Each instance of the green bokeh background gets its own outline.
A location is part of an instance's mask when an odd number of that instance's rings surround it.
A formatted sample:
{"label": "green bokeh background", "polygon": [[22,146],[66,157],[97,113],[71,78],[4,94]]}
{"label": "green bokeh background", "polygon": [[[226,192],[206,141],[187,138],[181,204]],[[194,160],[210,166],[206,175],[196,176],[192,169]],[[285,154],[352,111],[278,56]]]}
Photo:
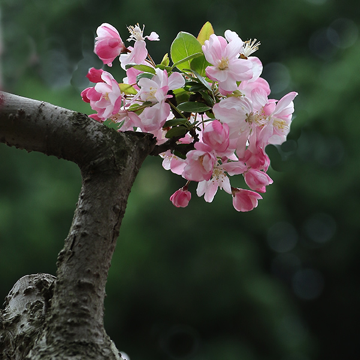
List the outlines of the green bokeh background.
{"label": "green bokeh background", "polygon": [[[273,97],[278,99],[289,91],[296,91],[300,94],[295,100],[295,115],[288,141],[279,147],[267,147],[272,163],[269,173],[274,181],[255,210],[249,213],[238,213],[233,209],[230,195],[219,192],[211,205],[196,197],[194,184],[190,189],[194,197],[186,209],[175,209],[168,199],[184,183],[179,177],[163,170],[160,158],[148,158],[143,165],[132,191],[109,276],[106,304],[106,329],[119,348],[129,354],[132,360],[274,360],[307,360],[360,359],[360,288],[359,284],[360,226],[359,216],[360,104],[360,7],[357,1],[314,0],[190,1],[139,0],[132,2],[113,0],[2,0],[0,4],[2,43],[1,67],[3,88],[11,92],[90,114],[92,109],[80,99],[80,91],[89,85],[85,76],[89,67],[102,67],[101,63],[92,52],[96,28],[104,21],[114,25],[125,40],[127,35],[126,25],[146,24],[145,34],[155,31],[160,35],[161,42],[148,43],[148,48],[155,61],[159,62],[180,30],[196,34],[208,19],[220,36],[227,28],[237,32],[242,39],[257,38],[262,44],[257,54],[264,64],[264,76],[271,84]],[[38,272],[55,273],[56,258],[69,229],[81,183],[79,169],[73,164],[40,154],[13,149],[0,143],[0,298],[4,298],[14,283],[23,275]],[[122,74],[115,61],[112,72],[120,81]]]}

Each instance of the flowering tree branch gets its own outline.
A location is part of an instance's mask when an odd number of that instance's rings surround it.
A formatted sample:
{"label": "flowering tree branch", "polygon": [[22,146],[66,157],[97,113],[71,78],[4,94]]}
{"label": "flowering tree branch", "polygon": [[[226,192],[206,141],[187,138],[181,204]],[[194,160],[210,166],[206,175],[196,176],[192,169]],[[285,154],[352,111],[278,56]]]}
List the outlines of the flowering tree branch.
{"label": "flowering tree branch", "polygon": [[[146,49],[146,40],[159,41],[159,36],[153,32],[148,36],[143,35],[144,29],[137,25],[128,27],[131,36],[126,41],[134,41],[134,45],[126,47],[117,29],[106,22],[97,28],[94,51],[107,67],[111,67],[115,59],[119,58],[122,69],[126,71],[126,76],[120,84],[107,70],[90,68],[87,77],[94,85],[83,90],[81,96],[96,113],[89,115],[99,122],[112,121],[120,132],[134,129],[155,135],[157,145],[150,155],[161,155],[165,169],[183,177],[187,183],[169,198],[176,207],[186,207],[192,196],[188,189],[189,182],[198,182],[196,193],[207,202],[212,202],[219,188],[232,196],[234,209],[243,212],[256,208],[267,186],[273,182],[267,173],[271,161],[264,150],[268,144],[279,145],[284,142],[289,131],[294,109],[293,101],[298,93],[292,91],[279,100],[269,98],[271,90],[266,80],[260,77],[263,67],[260,59],[252,55],[259,47],[260,43],[255,40],[243,41],[236,32],[225,30],[225,37],[215,35],[212,25],[207,21],[196,38],[188,33],[180,32],[171,44],[170,55],[166,54],[157,65]],[[249,189],[231,187],[230,176],[241,175]]]}

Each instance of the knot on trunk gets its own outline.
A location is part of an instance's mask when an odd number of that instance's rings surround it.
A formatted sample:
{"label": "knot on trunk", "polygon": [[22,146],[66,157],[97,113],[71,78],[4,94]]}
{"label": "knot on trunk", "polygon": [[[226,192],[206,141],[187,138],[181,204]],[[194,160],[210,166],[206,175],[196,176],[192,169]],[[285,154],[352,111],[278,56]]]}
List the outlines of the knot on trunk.
{"label": "knot on trunk", "polygon": [[52,285],[56,278],[48,274],[32,274],[23,277],[17,281],[5,299],[4,308],[0,314],[0,359],[21,359],[29,352],[32,347],[34,342],[41,333],[47,311],[50,306],[52,294]]}

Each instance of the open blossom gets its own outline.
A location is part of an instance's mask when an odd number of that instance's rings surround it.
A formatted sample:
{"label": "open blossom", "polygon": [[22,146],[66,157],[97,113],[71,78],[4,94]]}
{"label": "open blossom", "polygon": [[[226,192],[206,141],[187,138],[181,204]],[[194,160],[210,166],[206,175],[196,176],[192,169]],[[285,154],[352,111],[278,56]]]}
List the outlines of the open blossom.
{"label": "open blossom", "polygon": [[144,64],[147,57],[148,53],[146,46],[145,39],[152,41],[160,41],[159,37],[157,33],[153,32],[148,36],[143,36],[144,26],[141,30],[138,23],[137,25],[127,27],[130,33],[130,37],[126,41],[135,41],[134,47],[129,47],[130,52],[126,54],[122,54],[120,57],[121,67],[126,70],[126,64]]}
{"label": "open blossom", "polygon": [[103,71],[101,75],[102,82],[98,82],[94,87],[87,88],[81,93],[83,100],[90,103],[91,108],[98,113],[90,116],[99,121],[104,121],[113,115],[117,114],[120,109],[122,99],[121,92],[118,83],[109,72]]}
{"label": "open blossom", "polygon": [[134,127],[135,128],[136,128],[140,127],[141,123],[141,121],[139,117],[136,113],[129,111],[125,109],[120,109],[118,112],[110,117],[113,122],[118,123],[122,123],[122,125],[119,131],[132,131]]}
{"label": "open blossom", "polygon": [[165,100],[172,95],[168,95],[168,91],[180,88],[185,85],[185,81],[180,73],[172,73],[169,78],[166,70],[155,69],[156,73],[151,79],[147,78],[141,78],[138,83],[140,90],[137,96],[140,99],[145,102],[151,102],[155,104],[150,107],[146,107],[140,115],[142,125],[141,128],[144,131],[155,131],[159,129],[163,126],[169,115],[171,109],[169,104]]}
{"label": "open blossom", "polygon": [[124,51],[126,51],[126,48],[116,28],[111,25],[107,23],[105,23],[98,27],[97,31],[97,35],[98,35],[95,39],[95,46],[94,51],[103,62],[105,64],[111,67],[113,62],[116,57],[120,55]]}
{"label": "open blossom", "polygon": [[252,62],[239,58],[240,53],[243,47],[243,42],[236,33],[229,30],[227,30],[224,37],[213,34],[210,37],[208,41],[207,39],[202,47],[206,60],[213,65],[206,68],[206,74],[211,80],[218,81],[220,89],[231,92],[237,89],[237,81],[249,80],[253,77]]}
{"label": "open blossom", "polygon": [[267,140],[269,144],[280,145],[285,141],[288,134],[290,130],[290,126],[294,109],[294,105],[293,101],[297,94],[296,92],[290,92],[281,98],[276,104],[270,103],[264,107],[264,113],[269,115],[269,121],[268,125],[271,129],[270,136]]}
{"label": "open blossom", "polygon": [[200,198],[203,194],[205,202],[212,202],[217,192],[218,188],[222,189],[231,195],[231,188],[230,181],[228,177],[225,173],[221,166],[216,166],[213,171],[211,179],[202,181],[198,183],[197,194]]}
{"label": "open blossom", "polygon": [[138,95],[143,101],[160,102],[165,100],[171,96],[167,95],[168,91],[180,88],[185,85],[185,81],[183,77],[180,73],[175,72],[168,76],[167,70],[155,69],[156,74],[150,79],[148,78],[141,78],[138,83],[138,84],[141,89]]}
{"label": "open blossom", "polygon": [[179,207],[186,207],[188,204],[191,198],[191,193],[186,189],[182,188],[178,190],[170,197],[170,199],[174,206]]}
{"label": "open blossom", "polygon": [[154,105],[145,108],[140,115],[141,125],[141,129],[145,132],[153,132],[159,130],[164,124],[166,120],[170,113],[171,109],[169,104],[163,101]]}
{"label": "open blossom", "polygon": [[186,158],[186,165],[183,172],[182,176],[186,179],[192,181],[197,181],[210,180],[212,175],[213,169],[217,160],[215,155],[212,149],[207,145],[199,142],[195,144],[195,150],[188,151]]}
{"label": "open blossom", "polygon": [[181,175],[186,165],[185,160],[178,157],[172,154],[171,153],[169,149],[166,153],[160,154],[163,158],[163,160],[162,165],[165,170],[170,170],[174,173],[178,175]]}
{"label": "open blossom", "polygon": [[240,212],[245,212],[250,211],[257,207],[259,198],[260,199],[262,199],[261,195],[255,192],[249,190],[239,189],[234,189],[233,187],[232,191],[233,197],[233,205],[236,210]]}
{"label": "open blossom", "polygon": [[143,34],[145,26],[144,24],[142,30],[139,25],[139,24],[134,25],[136,26],[129,26],[128,29],[130,33],[130,37],[126,40],[129,41],[130,41],[134,40],[135,42],[138,41],[142,41],[146,39],[150,40],[151,41],[159,41],[159,35],[155,32],[150,32],[152,33],[148,36],[144,36]]}
{"label": "open blossom", "polygon": [[214,105],[213,110],[216,118],[229,125],[230,133],[230,146],[235,148],[239,158],[244,159],[246,151],[250,150],[253,155],[257,153],[263,157],[262,151],[258,149],[264,150],[268,144],[280,144],[285,141],[290,129],[291,118],[294,110],[293,100],[298,93],[291,92],[278,101],[272,99],[268,99],[269,88],[267,82],[259,78],[252,84],[248,84],[243,88],[247,96],[225,98],[218,103]]}
{"label": "open blossom", "polygon": [[229,135],[231,147],[236,149],[238,157],[243,157],[248,141],[250,134],[257,124],[253,121],[246,121],[253,110],[251,102],[248,98],[242,97],[229,97],[222,100],[218,103],[214,105],[213,110],[216,117],[218,119],[229,126]]}

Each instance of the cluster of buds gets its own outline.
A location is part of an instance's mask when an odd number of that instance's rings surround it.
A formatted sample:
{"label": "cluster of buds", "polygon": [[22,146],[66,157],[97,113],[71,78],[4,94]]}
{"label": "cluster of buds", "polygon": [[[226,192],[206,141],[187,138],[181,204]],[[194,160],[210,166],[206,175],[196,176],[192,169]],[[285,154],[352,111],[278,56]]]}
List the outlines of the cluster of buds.
{"label": "cluster of buds", "polygon": [[[211,202],[219,188],[232,195],[234,209],[238,211],[250,211],[256,207],[267,186],[273,182],[267,173],[271,162],[264,149],[268,144],[279,145],[285,141],[289,131],[294,109],[293,100],[298,93],[290,92],[279,100],[269,99],[270,87],[266,80],[260,77],[263,67],[261,61],[253,55],[261,43],[255,41],[242,41],[238,34],[229,30],[225,31],[225,37],[215,35],[210,22],[204,25],[197,37],[181,31],[170,46],[170,59],[167,53],[157,65],[148,53],[145,40],[158,41],[159,37],[154,31],[148,36],[143,35],[144,29],[137,25],[129,27],[130,36],[128,41],[134,41],[134,46],[125,46],[117,30],[112,25],[104,23],[98,28],[94,51],[109,68],[115,59],[119,58],[121,67],[127,72],[121,84],[106,70],[90,68],[87,78],[96,85],[82,91],[82,98],[97,112],[89,116],[100,122],[111,121],[117,124],[118,131],[140,131],[150,133],[156,137],[163,167],[184,178],[185,185],[169,198],[176,207],[186,207],[192,196],[188,188],[190,182],[197,182],[197,196],[204,196],[205,202]],[[242,175],[249,189],[231,187],[229,176]]]}

